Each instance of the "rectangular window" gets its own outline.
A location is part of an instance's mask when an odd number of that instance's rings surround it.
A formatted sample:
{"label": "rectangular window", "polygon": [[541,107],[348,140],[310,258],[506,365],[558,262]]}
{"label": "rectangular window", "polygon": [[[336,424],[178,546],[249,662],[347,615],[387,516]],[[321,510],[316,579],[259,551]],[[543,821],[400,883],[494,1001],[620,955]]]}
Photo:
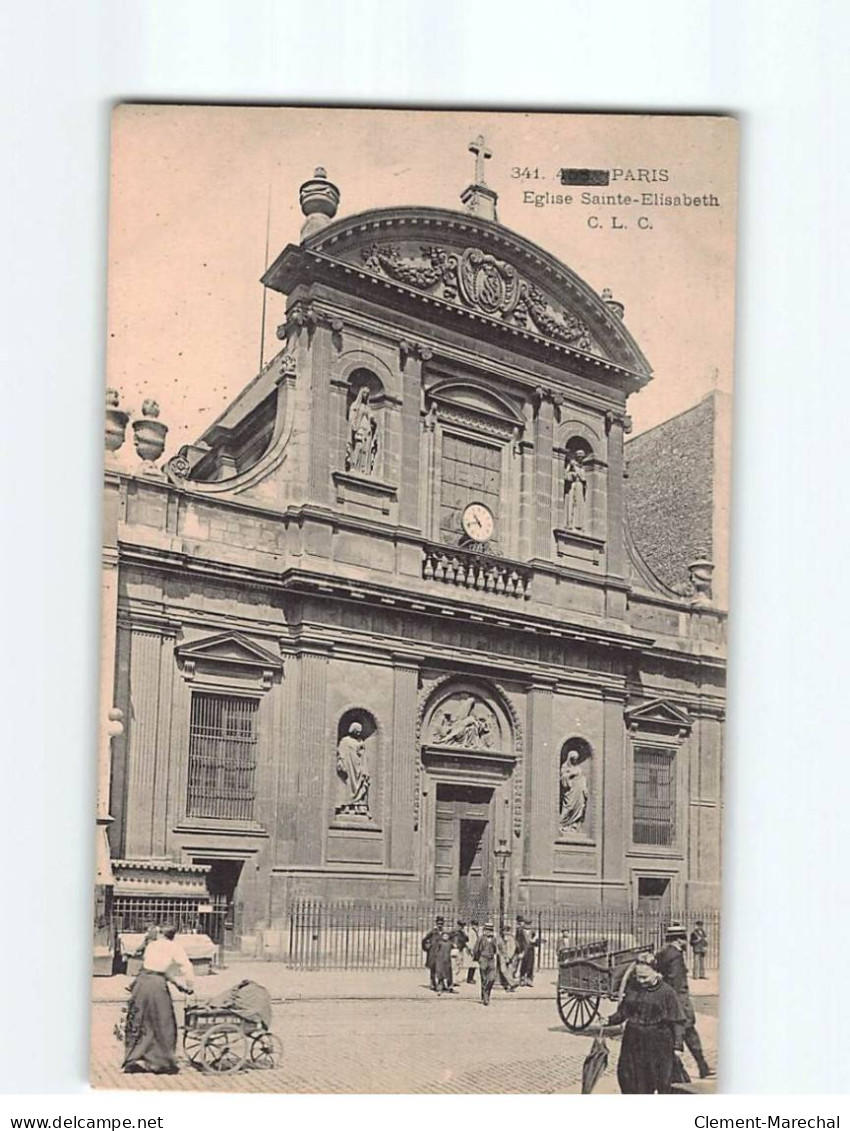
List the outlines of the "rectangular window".
{"label": "rectangular window", "polygon": [[251,820],[253,816],[257,742],[256,723],[258,699],[193,692],[191,706],[187,816],[229,820]]}
{"label": "rectangular window", "polygon": [[499,538],[498,518],[501,484],[502,451],[499,446],[483,443],[445,432],[442,446],[440,513],[440,541],[458,544],[462,533],[461,518],[464,509],[470,502],[479,501],[487,505],[496,518],[496,526],[492,542],[497,545]]}
{"label": "rectangular window", "polygon": [[676,793],[675,756],[673,752],[649,748],[636,748],[634,754],[633,840],[635,844],[670,847],[674,844],[676,831]]}

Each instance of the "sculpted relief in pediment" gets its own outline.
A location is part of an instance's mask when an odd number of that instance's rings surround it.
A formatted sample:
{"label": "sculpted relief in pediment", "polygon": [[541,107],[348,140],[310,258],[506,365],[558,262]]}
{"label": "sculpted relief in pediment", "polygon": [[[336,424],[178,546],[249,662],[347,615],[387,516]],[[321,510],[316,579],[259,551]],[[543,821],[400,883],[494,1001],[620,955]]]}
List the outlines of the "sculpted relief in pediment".
{"label": "sculpted relief in pediment", "polygon": [[365,266],[370,271],[452,302],[459,302],[468,307],[586,352],[598,351],[586,323],[565,308],[557,310],[539,287],[522,277],[512,265],[477,247],[469,247],[464,250],[433,245],[420,245],[418,254],[405,254],[399,245],[391,243],[373,244],[361,252]]}

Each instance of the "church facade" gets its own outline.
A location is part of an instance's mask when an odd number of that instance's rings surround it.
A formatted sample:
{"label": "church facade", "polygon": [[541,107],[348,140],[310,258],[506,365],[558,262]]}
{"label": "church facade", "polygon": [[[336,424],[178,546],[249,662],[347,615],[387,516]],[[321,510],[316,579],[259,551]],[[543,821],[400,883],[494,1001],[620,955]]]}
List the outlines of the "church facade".
{"label": "church facade", "polygon": [[615,297],[593,291],[571,268],[497,222],[495,194],[481,182],[468,188],[460,212],[425,207],[391,208],[336,219],[339,192],[320,169],[300,190],[305,229],[268,269],[262,283],[288,297],[280,351],[203,436],[159,468],[165,433],[152,404],[134,425],[137,461],[118,436],[128,421],[113,398],[109,413],[104,562],[115,627],[106,676],[124,729],[111,739],[109,849],[118,869],[200,876],[235,908],[237,935],[281,924],[292,899],[410,900],[465,907],[494,907],[500,870],[512,906],[716,908],[719,900],[722,760],[725,689],[725,613],[711,601],[711,558],[698,553],[678,586],[660,579],[641,556],[628,523],[625,472],[628,401],[652,376]]}

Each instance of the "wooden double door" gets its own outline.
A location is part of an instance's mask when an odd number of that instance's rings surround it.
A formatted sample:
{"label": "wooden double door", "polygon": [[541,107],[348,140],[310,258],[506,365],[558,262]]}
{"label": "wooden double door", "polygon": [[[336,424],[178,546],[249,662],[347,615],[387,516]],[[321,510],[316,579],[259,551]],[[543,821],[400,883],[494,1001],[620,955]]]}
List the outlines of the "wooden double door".
{"label": "wooden double door", "polygon": [[485,910],[492,904],[493,854],[492,823],[493,790],[489,788],[446,784],[437,784],[434,868],[434,891],[436,900],[448,902],[467,911],[478,909]]}

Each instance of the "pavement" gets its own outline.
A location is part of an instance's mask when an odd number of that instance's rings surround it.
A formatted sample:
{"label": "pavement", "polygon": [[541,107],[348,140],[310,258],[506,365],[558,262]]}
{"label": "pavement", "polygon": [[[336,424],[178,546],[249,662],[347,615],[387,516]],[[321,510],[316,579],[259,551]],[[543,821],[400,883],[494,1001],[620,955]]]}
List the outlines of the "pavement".
{"label": "pavement", "polygon": [[[591,1045],[592,1035],[570,1034],[560,1021],[555,1004],[555,971],[539,971],[534,987],[508,994],[497,987],[488,1009],[481,1005],[477,987],[463,985],[457,993],[438,996],[429,989],[426,970],[386,971],[294,971],[275,963],[236,963],[195,983],[200,1001],[247,977],[266,985],[274,999],[272,1029],[283,1042],[283,1055],[273,1068],[249,1068],[229,1076],[199,1073],[182,1058],[178,1076],[125,1075],[121,1072],[122,1048],[111,1031],[127,998],[126,978],[95,979],[92,1013],[92,1083],[96,1088],[145,1090],[307,1093],[579,1093],[582,1065]],[[710,1062],[715,1063],[717,1042],[716,977],[693,985],[697,1024]],[[617,1093],[616,1069],[620,1038],[609,1036],[609,1065],[594,1091]],[[697,1076],[688,1052],[683,1054],[687,1068]],[[614,1009],[613,1003],[602,1003],[605,1015]],[[178,1023],[182,1023],[182,1002],[178,999]]]}
{"label": "pavement", "polygon": [[[389,970],[315,970],[293,969],[279,962],[235,961],[209,975],[196,978],[196,996],[201,999],[215,996],[244,979],[257,981],[267,988],[274,1001],[355,1000],[371,1001],[404,1000],[430,1000],[433,996],[425,969]],[[127,1000],[127,989],[132,979],[125,975],[92,978],[92,1002],[123,1002]],[[517,993],[524,999],[555,1000],[556,971],[547,969],[537,972],[533,988],[524,987]],[[716,997],[718,993],[717,971],[711,971],[705,980],[691,982],[692,997]]]}

